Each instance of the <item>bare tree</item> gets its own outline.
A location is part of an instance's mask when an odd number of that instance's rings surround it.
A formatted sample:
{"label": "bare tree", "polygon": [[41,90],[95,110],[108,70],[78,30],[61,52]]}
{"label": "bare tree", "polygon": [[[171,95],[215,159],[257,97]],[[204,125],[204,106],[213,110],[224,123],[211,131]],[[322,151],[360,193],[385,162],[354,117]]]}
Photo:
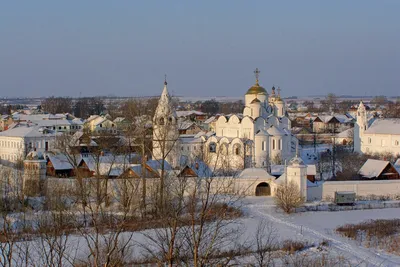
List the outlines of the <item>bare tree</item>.
{"label": "bare tree", "polygon": [[297,184],[292,181],[291,182],[282,184],[278,186],[275,195],[275,202],[278,208],[282,209],[284,212],[289,213],[293,212],[295,208],[296,208],[300,206],[304,203],[304,199],[301,196],[300,191],[298,188]]}
{"label": "bare tree", "polygon": [[279,246],[277,238],[276,230],[271,222],[264,219],[259,222],[257,227],[256,232],[254,237],[256,246],[254,255],[256,266],[262,267],[265,266],[273,266],[274,263],[272,255],[273,252],[279,249]]}
{"label": "bare tree", "polygon": [[42,101],[41,106],[43,110],[47,112],[52,114],[68,112],[69,113],[73,112],[72,111],[72,102],[70,98],[66,97],[57,97],[51,96],[53,97],[49,97]]}

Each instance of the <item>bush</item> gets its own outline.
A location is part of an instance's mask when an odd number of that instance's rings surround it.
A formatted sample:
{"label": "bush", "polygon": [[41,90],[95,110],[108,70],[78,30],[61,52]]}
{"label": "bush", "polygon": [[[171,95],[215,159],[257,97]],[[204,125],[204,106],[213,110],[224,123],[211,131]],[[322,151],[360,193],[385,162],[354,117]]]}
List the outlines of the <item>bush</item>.
{"label": "bush", "polygon": [[282,209],[284,212],[289,213],[293,212],[295,208],[299,207],[300,206],[304,203],[304,199],[301,197],[299,188],[298,187],[292,180],[290,183],[281,185],[278,186],[275,197],[275,202],[278,208]]}
{"label": "bush", "polygon": [[306,248],[309,247],[309,244],[305,242],[302,241],[286,240],[284,241],[283,241],[281,250],[289,253],[292,254],[296,252],[301,251]]}

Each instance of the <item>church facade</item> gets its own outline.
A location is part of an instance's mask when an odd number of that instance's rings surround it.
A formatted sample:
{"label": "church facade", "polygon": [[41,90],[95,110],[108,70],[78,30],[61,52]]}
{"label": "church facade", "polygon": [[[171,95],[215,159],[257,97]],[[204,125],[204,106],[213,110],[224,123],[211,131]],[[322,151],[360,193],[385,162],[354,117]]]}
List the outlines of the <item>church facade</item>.
{"label": "church facade", "polygon": [[365,153],[369,154],[374,153],[383,153],[400,154],[400,119],[392,118],[376,118],[369,116],[367,109],[363,102],[361,101],[357,110],[357,118],[354,130],[354,150],[359,153]]}
{"label": "church facade", "polygon": [[[272,164],[281,164],[294,156],[297,140],[291,133],[291,124],[286,112],[285,104],[281,97],[279,88],[272,87],[271,94],[259,84],[259,72],[257,68],[255,72],[256,80],[255,84],[248,89],[245,95],[245,106],[242,114],[221,115],[216,122],[214,131],[195,135],[177,135],[178,120],[171,103],[166,81],[153,121],[154,128],[153,139],[153,157],[158,158],[169,158],[170,162],[177,164],[176,159],[183,155],[192,160],[199,158],[205,162],[214,170],[239,170],[250,167],[267,168]],[[164,157],[165,153],[160,152],[164,147],[173,152],[169,157]],[[160,136],[167,137],[169,141],[162,144],[158,141]],[[174,161],[171,157],[175,157]]]}

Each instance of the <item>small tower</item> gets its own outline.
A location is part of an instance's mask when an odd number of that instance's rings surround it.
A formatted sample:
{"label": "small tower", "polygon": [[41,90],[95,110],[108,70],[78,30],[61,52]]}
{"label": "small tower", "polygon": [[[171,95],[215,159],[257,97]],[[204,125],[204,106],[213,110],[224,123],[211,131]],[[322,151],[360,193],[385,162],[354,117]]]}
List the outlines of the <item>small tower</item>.
{"label": "small tower", "polygon": [[366,108],[362,101],[361,100],[357,110],[357,112],[356,123],[354,127],[354,138],[353,136],[354,144],[354,148],[355,152],[359,152],[359,153],[363,152],[361,150],[362,138],[364,134],[368,127],[367,113]]}
{"label": "small tower", "polygon": [[171,166],[175,167],[179,164],[178,160],[179,156],[177,154],[179,145],[178,143],[179,139],[179,135],[177,123],[177,116],[172,104],[172,101],[167,88],[167,82],[165,77],[163,90],[157,106],[153,120],[153,158],[159,160],[166,160]]}
{"label": "small tower", "polygon": [[256,133],[255,138],[255,146],[254,144],[255,150],[255,161],[256,167],[261,168],[267,168],[267,172],[268,170],[269,172],[268,168],[270,167],[269,151],[269,135],[265,130],[261,129]]}
{"label": "small tower", "polygon": [[284,102],[281,97],[280,92],[281,90],[278,86],[278,93],[274,103],[274,112],[275,116],[280,117],[284,117],[286,112],[285,110],[285,106]]}
{"label": "small tower", "polygon": [[46,160],[41,152],[36,152],[36,147],[33,151],[29,152],[24,163],[23,188],[24,195],[29,197],[42,196],[46,195],[47,188],[46,177]]}
{"label": "small tower", "polygon": [[292,182],[296,184],[297,185],[300,192],[301,197],[306,201],[307,199],[307,167],[304,163],[302,159],[298,156],[298,152],[297,152],[295,157],[290,160],[288,165],[287,168],[287,181],[288,183]]}

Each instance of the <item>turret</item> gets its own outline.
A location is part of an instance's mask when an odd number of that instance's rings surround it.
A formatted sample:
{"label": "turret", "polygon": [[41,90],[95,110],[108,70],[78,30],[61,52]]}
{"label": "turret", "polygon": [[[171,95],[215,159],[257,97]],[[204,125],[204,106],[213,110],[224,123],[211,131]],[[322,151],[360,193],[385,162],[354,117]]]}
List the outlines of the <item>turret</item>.
{"label": "turret", "polygon": [[285,104],[283,100],[281,99],[280,92],[280,88],[278,88],[278,94],[274,103],[274,112],[275,116],[280,117],[286,116],[285,115],[286,111],[285,108]]}
{"label": "turret", "polygon": [[47,188],[46,177],[46,161],[42,153],[38,152],[34,149],[33,151],[29,152],[24,163],[23,188],[24,195],[31,197],[42,196],[46,195]]}
{"label": "turret", "polygon": [[263,167],[268,169],[270,167],[269,150],[269,135],[265,130],[261,129],[256,133],[255,138],[255,161],[256,167],[260,167],[259,168]]}
{"label": "turret", "polygon": [[288,165],[287,168],[287,181],[288,183],[292,182],[297,185],[300,193],[300,196],[305,200],[307,200],[307,167],[304,163],[302,159],[297,155],[295,157],[290,160]]}
{"label": "turret", "polygon": [[354,127],[354,138],[353,136],[354,144],[354,150],[357,152],[361,153],[361,150],[362,138],[364,134],[368,127],[367,114],[366,108],[362,101],[361,100],[357,110],[357,112],[356,123]]}

